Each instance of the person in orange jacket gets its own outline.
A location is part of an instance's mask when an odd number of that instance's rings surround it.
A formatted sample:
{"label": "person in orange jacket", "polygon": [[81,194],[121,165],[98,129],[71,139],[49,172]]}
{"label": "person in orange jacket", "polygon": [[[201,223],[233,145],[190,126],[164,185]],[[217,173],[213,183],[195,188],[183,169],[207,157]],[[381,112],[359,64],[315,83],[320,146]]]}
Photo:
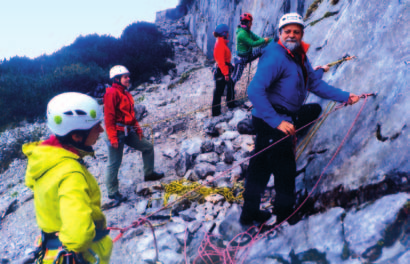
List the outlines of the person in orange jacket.
{"label": "person in orange jacket", "polygon": [[104,118],[106,130],[106,140],[108,143],[108,162],[105,174],[105,179],[108,192],[108,197],[113,200],[111,206],[116,206],[128,199],[119,193],[118,180],[118,172],[122,160],[124,144],[142,152],[142,156],[144,165],[144,181],[153,181],[158,180],[164,177],[164,173],[159,173],[154,171],[154,149],[152,144],[144,138],[142,130],[135,116],[134,103],[133,96],[126,90],[130,85],[130,74],[127,68],[121,65],[116,65],[110,71],[110,78],[112,81],[112,86],[107,89],[104,98]]}
{"label": "person in orange jacket", "polygon": [[227,46],[229,33],[229,27],[225,24],[219,24],[216,28],[213,35],[217,38],[214,49],[214,58],[216,62],[217,66],[214,72],[215,88],[213,96],[212,109],[212,116],[217,116],[221,114],[221,98],[224,92],[225,87],[227,87],[227,96],[226,100],[229,108],[231,109],[236,107],[237,105],[235,101],[233,101],[235,97],[234,84],[231,78],[231,74],[233,69],[231,62],[231,52]]}

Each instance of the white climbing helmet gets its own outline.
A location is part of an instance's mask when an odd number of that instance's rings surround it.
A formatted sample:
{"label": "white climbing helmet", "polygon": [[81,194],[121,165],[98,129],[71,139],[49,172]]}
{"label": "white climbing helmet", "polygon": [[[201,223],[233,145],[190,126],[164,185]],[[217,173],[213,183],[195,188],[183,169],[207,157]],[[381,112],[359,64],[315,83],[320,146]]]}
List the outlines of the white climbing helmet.
{"label": "white climbing helmet", "polygon": [[129,72],[127,68],[121,65],[117,65],[113,67],[112,67],[109,74],[110,78],[111,79],[112,79],[117,76],[125,74],[129,74]]}
{"label": "white climbing helmet", "polygon": [[96,100],[89,96],[84,94],[73,92],[69,92],[67,93],[63,93],[52,98],[49,102],[47,108],[47,124],[52,133],[59,136],[65,136],[70,132],[76,130],[86,130],[90,129],[98,123],[102,121],[103,117],[103,112]]}
{"label": "white climbing helmet", "polygon": [[283,15],[279,21],[279,31],[283,26],[291,24],[298,24],[302,26],[303,29],[305,27],[302,16],[301,16],[297,13],[289,13],[284,15]]}

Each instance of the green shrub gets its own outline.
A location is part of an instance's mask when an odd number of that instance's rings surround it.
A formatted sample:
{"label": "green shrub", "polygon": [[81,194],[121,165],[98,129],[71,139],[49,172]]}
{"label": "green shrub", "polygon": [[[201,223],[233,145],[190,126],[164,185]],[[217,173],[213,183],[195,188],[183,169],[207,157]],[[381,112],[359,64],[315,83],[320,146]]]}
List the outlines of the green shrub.
{"label": "green shrub", "polygon": [[317,9],[323,0],[315,0],[309,7],[306,12],[304,20],[307,20],[312,14],[316,9],[317,11]]}
{"label": "green shrub", "polygon": [[2,76],[0,80],[0,106],[2,110],[2,115],[0,115],[0,128],[11,122],[15,122],[27,119],[30,120],[40,116],[45,116],[47,102],[54,96],[60,93],[72,91],[86,93],[92,90],[98,83],[103,81],[106,73],[103,69],[95,65],[74,64],[56,68],[53,72],[35,78],[33,75],[17,75],[8,73]]}
{"label": "green shrub", "polygon": [[148,80],[152,76],[161,73],[166,73],[170,69],[174,67],[174,64],[167,62],[167,58],[171,58],[174,52],[172,46],[167,43],[162,41],[162,35],[156,28],[155,24],[144,22],[140,22],[132,24],[125,28],[121,36],[123,56],[121,62],[131,71],[131,80],[135,83],[140,83]]}

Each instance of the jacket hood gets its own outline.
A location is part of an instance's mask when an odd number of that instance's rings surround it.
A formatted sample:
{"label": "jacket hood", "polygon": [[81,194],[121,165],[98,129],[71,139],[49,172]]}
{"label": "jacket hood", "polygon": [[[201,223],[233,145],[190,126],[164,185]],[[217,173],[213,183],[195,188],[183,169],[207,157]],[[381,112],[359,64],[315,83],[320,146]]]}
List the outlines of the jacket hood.
{"label": "jacket hood", "polygon": [[61,147],[50,145],[42,144],[43,140],[38,142],[28,143],[23,145],[22,149],[23,153],[28,157],[28,163],[26,173],[26,184],[29,188],[33,187],[35,181],[42,177],[48,170],[56,166],[65,160],[69,159],[80,160],[80,156],[72,152]]}

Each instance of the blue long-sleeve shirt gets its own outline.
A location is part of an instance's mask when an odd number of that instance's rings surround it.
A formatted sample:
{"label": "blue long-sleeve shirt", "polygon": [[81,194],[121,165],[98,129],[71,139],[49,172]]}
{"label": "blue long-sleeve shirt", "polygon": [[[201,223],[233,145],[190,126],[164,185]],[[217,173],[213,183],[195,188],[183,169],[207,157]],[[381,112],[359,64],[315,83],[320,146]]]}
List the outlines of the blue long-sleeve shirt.
{"label": "blue long-sleeve shirt", "polygon": [[[308,91],[312,92],[322,98],[342,102],[348,101],[349,93],[334,87],[321,80],[321,74],[315,73],[309,61],[306,56],[304,63],[307,72],[306,80],[301,65],[296,62],[289,51],[277,43],[271,42],[264,50],[263,54],[260,58],[257,71],[253,79],[248,88],[248,96],[254,107],[252,114],[256,117],[261,118],[272,127],[275,128],[284,120],[291,122],[292,120],[290,116],[277,113],[272,105],[277,105],[286,109],[291,112],[295,112],[299,110],[305,99]],[[307,53],[308,44],[302,42],[302,47]]]}

